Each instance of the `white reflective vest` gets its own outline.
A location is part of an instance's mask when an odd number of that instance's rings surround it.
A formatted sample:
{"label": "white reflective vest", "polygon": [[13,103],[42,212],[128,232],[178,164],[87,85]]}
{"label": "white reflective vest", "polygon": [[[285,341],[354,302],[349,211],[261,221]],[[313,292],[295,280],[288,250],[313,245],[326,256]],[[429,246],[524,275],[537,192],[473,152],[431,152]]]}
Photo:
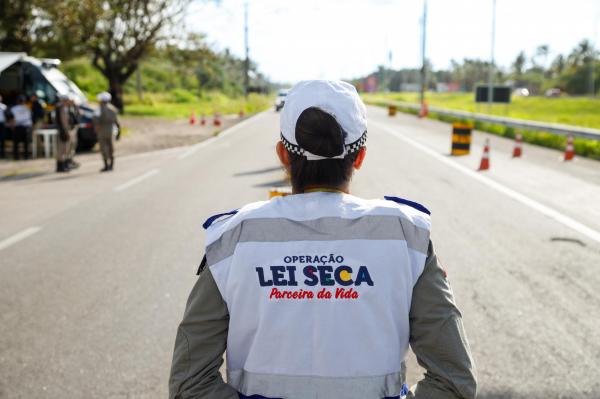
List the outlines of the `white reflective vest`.
{"label": "white reflective vest", "polygon": [[245,206],[228,218],[207,224],[207,265],[228,308],[230,318],[227,345],[227,382],[243,395],[270,398],[304,399],[308,398],[365,399],[397,398],[406,392],[404,359],[409,347],[409,314],[413,287],[423,270],[429,242],[430,218],[425,209],[385,200],[366,200],[340,193],[315,192],[278,198]]}

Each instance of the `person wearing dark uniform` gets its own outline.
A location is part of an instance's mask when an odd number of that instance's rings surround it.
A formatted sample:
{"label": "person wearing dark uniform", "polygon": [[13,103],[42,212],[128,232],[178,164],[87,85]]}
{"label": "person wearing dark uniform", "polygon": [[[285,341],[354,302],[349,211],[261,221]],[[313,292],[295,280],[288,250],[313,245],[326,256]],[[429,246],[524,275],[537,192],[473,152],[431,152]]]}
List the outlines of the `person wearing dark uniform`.
{"label": "person wearing dark uniform", "polygon": [[118,131],[116,138],[118,140],[120,136],[120,127],[118,119],[118,111],[110,104],[111,96],[109,92],[103,92],[98,95],[100,106],[94,117],[93,123],[97,136],[104,164],[104,168],[100,172],[113,171],[114,163],[113,129],[116,127]]}
{"label": "person wearing dark uniform", "polygon": [[69,143],[71,130],[73,129],[72,120],[69,109],[70,108],[68,95],[61,95],[58,102],[55,105],[55,122],[58,132],[56,158],[56,172],[60,173],[69,172],[71,168],[69,164],[69,151],[70,147]]}
{"label": "person wearing dark uniform", "polygon": [[[461,318],[448,281],[436,255],[430,238],[431,214],[424,206],[395,196],[369,200],[350,195],[350,182],[353,172],[361,168],[366,155],[367,124],[366,109],[354,87],[343,81],[304,81],[291,88],[280,118],[280,139],[275,148],[280,161],[292,180],[292,195],[246,205],[237,210],[213,216],[206,221],[206,252],[199,271],[200,275],[190,295],[176,338],[169,384],[169,398],[252,399],[394,399],[407,397],[423,399],[475,398],[476,392],[475,369]],[[410,346],[426,374],[412,389],[407,385],[405,360]],[[227,351],[227,383],[218,372]]]}

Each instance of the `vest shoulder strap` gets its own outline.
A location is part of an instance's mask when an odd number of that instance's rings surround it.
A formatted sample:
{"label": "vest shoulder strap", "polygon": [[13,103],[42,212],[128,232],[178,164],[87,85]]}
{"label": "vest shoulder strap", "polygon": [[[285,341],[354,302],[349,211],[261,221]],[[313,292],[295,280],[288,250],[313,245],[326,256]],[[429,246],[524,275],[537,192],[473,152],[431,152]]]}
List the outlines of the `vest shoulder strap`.
{"label": "vest shoulder strap", "polygon": [[234,215],[239,212],[237,211],[239,210],[233,210],[231,211],[214,215],[210,217],[204,222],[202,226],[205,230],[209,228],[214,222],[221,218],[225,216],[230,216]]}
{"label": "vest shoulder strap", "polygon": [[384,199],[390,201],[409,206],[415,209],[428,215],[431,215],[431,212],[424,206],[416,202],[405,199],[399,197],[391,196],[384,196]]}

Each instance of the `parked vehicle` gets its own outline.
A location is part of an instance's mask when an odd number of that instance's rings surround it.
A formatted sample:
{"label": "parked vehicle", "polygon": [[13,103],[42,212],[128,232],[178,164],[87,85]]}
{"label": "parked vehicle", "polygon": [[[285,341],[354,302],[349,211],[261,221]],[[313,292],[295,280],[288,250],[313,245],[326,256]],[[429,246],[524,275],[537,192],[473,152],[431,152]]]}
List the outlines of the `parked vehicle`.
{"label": "parked vehicle", "polygon": [[279,112],[283,107],[284,106],[286,97],[289,90],[287,89],[283,89],[279,91],[277,96],[275,100],[275,108],[276,112]]}
{"label": "parked vehicle", "polygon": [[13,104],[19,94],[28,96],[36,93],[48,106],[48,110],[52,111],[60,93],[66,95],[74,100],[79,109],[80,115],[80,126],[78,132],[78,150],[89,150],[98,142],[92,126],[93,109],[88,102],[86,97],[80,89],[59,70],[60,60],[56,59],[39,59],[29,56],[25,53],[0,52],[0,94],[8,105]]}

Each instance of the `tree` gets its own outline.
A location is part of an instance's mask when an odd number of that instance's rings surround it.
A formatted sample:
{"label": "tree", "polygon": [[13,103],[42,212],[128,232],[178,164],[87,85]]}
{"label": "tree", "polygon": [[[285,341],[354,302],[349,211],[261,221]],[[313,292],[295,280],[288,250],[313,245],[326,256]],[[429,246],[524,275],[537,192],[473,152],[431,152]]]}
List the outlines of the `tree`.
{"label": "tree", "polygon": [[33,45],[33,22],[35,18],[34,13],[34,1],[26,0],[2,0],[0,3],[0,48],[2,51],[31,52]]}
{"label": "tree", "polygon": [[109,84],[113,104],[122,112],[124,108],[123,97],[123,86],[138,68],[141,60],[160,38],[161,34],[172,24],[185,8],[189,0],[106,0],[102,1],[88,0],[64,0],[53,3],[49,0],[43,0],[48,3],[44,8],[46,20],[52,21],[53,33],[60,43],[70,43],[72,52],[83,51],[91,56],[93,66],[105,76]]}
{"label": "tree", "polygon": [[536,54],[534,58],[535,59],[534,63],[538,65],[537,58],[542,58],[543,60],[541,64],[541,68],[544,69],[546,66],[547,60],[549,53],[549,46],[545,44],[537,47],[536,52]]}
{"label": "tree", "polygon": [[515,60],[512,65],[512,71],[516,78],[520,76],[524,73],[526,61],[526,56],[525,54],[522,50],[517,56]]}
{"label": "tree", "polygon": [[122,112],[124,108],[123,97],[123,85],[136,70],[140,61],[147,51],[155,44],[160,32],[182,12],[187,2],[182,0],[106,0],[95,24],[93,33],[88,43],[93,57],[92,64],[107,78],[114,105]]}

